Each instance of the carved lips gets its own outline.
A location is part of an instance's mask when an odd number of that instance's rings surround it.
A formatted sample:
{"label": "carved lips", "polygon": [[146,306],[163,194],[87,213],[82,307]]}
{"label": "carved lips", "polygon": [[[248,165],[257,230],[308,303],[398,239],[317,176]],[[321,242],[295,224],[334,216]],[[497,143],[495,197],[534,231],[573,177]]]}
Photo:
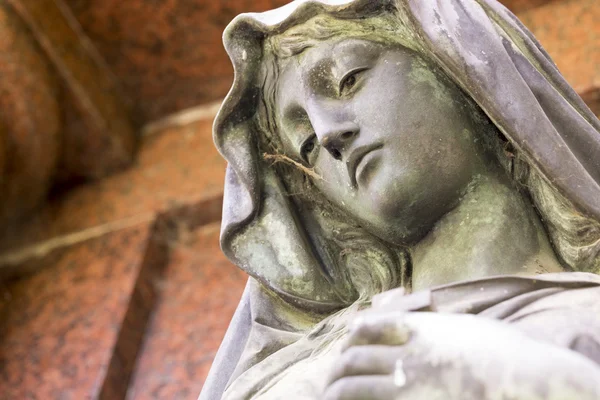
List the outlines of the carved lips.
{"label": "carved lips", "polygon": [[364,158],[370,153],[383,147],[383,143],[376,143],[374,144],[366,145],[358,147],[353,151],[347,161],[348,172],[353,187],[357,187],[359,167]]}

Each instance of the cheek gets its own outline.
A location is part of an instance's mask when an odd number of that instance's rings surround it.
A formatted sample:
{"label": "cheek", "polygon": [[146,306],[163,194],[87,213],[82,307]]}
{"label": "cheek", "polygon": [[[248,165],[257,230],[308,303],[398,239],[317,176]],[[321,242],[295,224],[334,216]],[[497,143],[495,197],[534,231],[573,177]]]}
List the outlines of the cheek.
{"label": "cheek", "polygon": [[382,158],[378,172],[372,176],[368,186],[368,190],[361,194],[366,197],[366,206],[383,219],[395,218],[402,214],[403,210],[411,208],[424,186],[423,177],[423,172],[417,163],[418,159],[410,159],[413,157],[403,157],[403,154],[396,154],[392,151],[388,151]]}
{"label": "cheek", "polygon": [[355,197],[352,189],[347,170],[344,163],[335,160],[327,154],[323,154],[324,150],[322,149],[315,163],[314,170],[320,178],[313,179],[314,184],[323,194],[328,200],[339,206],[344,206]]}

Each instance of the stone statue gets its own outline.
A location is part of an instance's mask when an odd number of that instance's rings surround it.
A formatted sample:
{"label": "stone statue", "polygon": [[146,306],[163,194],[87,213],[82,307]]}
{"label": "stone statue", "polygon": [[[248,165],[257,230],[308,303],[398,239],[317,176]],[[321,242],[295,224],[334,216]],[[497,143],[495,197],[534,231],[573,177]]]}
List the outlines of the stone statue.
{"label": "stone statue", "polygon": [[600,168],[600,122],[581,101],[531,34],[507,9],[494,0],[298,0],[284,7],[261,14],[242,14],[225,30],[224,41],[235,68],[235,82],[215,122],[215,143],[228,162],[221,240],[225,253],[251,277],[200,399],[600,399]]}

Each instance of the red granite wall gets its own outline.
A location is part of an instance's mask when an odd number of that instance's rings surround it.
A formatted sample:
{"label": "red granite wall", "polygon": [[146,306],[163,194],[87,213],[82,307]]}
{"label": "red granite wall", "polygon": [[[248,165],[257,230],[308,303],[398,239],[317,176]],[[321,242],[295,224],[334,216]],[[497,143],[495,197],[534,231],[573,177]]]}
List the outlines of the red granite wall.
{"label": "red granite wall", "polygon": [[224,96],[229,88],[232,69],[221,43],[223,28],[239,13],[253,11],[262,11],[285,4],[288,0],[225,0],[209,1],[187,0],[101,0],[67,0],[86,32],[121,82],[129,96],[138,104],[138,111],[141,119],[147,121],[162,117],[176,111],[218,99]]}
{"label": "red granite wall", "polygon": [[28,276],[0,284],[0,399],[56,399],[194,399],[198,394],[246,282],[247,276],[228,261],[219,249],[218,237],[225,163],[215,150],[211,140],[211,116],[196,122],[154,130],[146,135],[135,167],[99,182],[83,185],[48,203],[32,222],[3,240],[4,251],[0,251],[0,270],[31,271]]}

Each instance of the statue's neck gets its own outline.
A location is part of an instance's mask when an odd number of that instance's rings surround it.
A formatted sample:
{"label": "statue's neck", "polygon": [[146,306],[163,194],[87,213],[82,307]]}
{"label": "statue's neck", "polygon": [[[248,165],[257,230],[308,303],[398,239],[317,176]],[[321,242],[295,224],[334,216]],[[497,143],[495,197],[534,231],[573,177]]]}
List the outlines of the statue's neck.
{"label": "statue's neck", "polygon": [[513,184],[506,178],[492,174],[478,178],[458,206],[439,221],[433,230],[411,249],[413,267],[412,282],[414,290],[422,289],[437,285],[468,279],[505,274],[531,274],[563,271],[551,247],[546,233],[532,205],[515,189]]}

